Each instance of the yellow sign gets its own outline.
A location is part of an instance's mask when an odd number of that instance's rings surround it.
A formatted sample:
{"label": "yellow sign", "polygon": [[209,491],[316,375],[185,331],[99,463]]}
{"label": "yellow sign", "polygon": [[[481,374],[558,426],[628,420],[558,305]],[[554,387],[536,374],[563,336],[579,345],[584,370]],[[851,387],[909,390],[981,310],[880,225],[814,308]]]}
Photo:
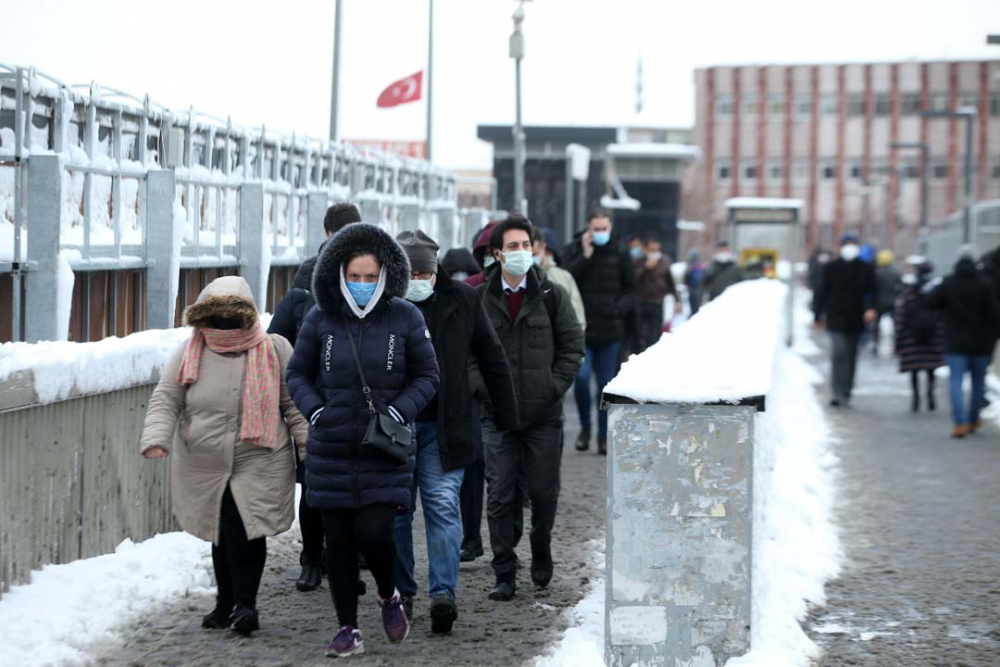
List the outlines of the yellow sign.
{"label": "yellow sign", "polygon": [[777,249],[769,248],[747,248],[740,251],[740,263],[749,278],[763,277],[772,278],[776,278],[776,269],[779,253]]}

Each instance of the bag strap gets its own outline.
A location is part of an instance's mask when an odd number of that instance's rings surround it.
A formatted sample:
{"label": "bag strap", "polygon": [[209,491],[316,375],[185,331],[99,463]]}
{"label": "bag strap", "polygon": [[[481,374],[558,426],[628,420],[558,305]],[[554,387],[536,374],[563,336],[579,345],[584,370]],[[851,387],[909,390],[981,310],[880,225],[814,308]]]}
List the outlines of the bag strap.
{"label": "bag strap", "polygon": [[371,413],[375,415],[376,411],[371,396],[371,389],[367,381],[361,362],[358,350],[352,333],[347,323],[345,323],[345,330],[347,334],[356,365],[362,384],[362,390]]}

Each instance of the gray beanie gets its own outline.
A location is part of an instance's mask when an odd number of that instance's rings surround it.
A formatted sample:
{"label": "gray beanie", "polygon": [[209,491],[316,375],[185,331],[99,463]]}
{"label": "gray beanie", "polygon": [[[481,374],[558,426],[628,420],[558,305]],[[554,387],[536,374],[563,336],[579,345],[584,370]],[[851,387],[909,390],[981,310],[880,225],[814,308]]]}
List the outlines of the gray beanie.
{"label": "gray beanie", "polygon": [[438,244],[421,230],[415,232],[405,231],[396,236],[396,240],[409,258],[411,269],[414,273],[438,273],[438,266],[437,255],[439,248]]}

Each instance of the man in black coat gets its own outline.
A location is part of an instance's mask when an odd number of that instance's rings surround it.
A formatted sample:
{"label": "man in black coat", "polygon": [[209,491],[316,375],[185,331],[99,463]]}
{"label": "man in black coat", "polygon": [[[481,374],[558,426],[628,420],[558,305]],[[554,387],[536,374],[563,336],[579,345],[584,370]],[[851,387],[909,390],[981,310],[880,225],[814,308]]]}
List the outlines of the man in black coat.
{"label": "man in black coat", "polygon": [[429,567],[432,632],[449,632],[457,615],[455,596],[463,531],[459,497],[466,466],[474,461],[473,432],[479,426],[473,422],[472,396],[469,390],[468,358],[474,358],[495,411],[498,427],[504,431],[517,429],[517,401],[506,355],[474,288],[452,279],[437,261],[438,245],[422,231],[400,233],[396,239],[409,257],[411,277],[406,297],[420,309],[427,323],[438,359],[440,380],[437,396],[418,416],[414,427],[416,462],[409,513],[396,518],[395,532],[397,551],[396,582],[402,596],[411,600],[417,591],[414,570],[412,523],[418,488],[425,519]]}
{"label": "man in black coat", "polygon": [[859,342],[866,324],[874,322],[876,315],[873,302],[876,285],[874,267],[860,259],[860,245],[858,237],[853,234],[845,234],[841,241],[840,257],[824,265],[822,278],[814,300],[815,320],[818,327],[824,327],[829,331],[832,348],[832,389],[831,406],[838,407],[849,404],[853,390]]}
{"label": "man in black coat", "polygon": [[610,214],[602,209],[596,209],[590,213],[588,228],[566,249],[567,259],[566,268],[574,277],[581,293],[587,320],[586,333],[586,357],[575,382],[574,392],[580,418],[581,431],[575,447],[579,451],[586,451],[590,446],[592,401],[591,377],[596,375],[598,404],[598,452],[606,455],[607,429],[607,412],[600,409],[600,398],[604,388],[617,371],[619,350],[626,337],[626,318],[633,317],[636,305],[637,285],[634,263],[628,251],[621,247],[614,234]]}
{"label": "man in black coat", "polygon": [[[297,589],[304,592],[317,589],[321,582],[323,538],[322,514],[308,506],[302,463],[297,461],[297,482],[303,485],[299,505],[299,523],[303,547],[300,555],[301,573],[296,582]],[[314,268],[318,255],[305,260],[296,273],[291,290],[284,296],[275,310],[268,329],[269,334],[276,333],[287,339],[294,347],[305,316],[316,303],[311,291]],[[349,224],[361,222],[360,212],[352,203],[338,203],[328,208],[324,218],[326,240],[320,247],[320,252],[333,235]]]}
{"label": "man in black coat", "polygon": [[483,429],[488,487],[487,509],[496,585],[488,597],[500,601],[510,600],[515,595],[517,562],[515,552],[515,489],[519,467],[527,474],[531,514],[531,578],[538,587],[547,587],[553,573],[551,538],[559,496],[562,443],[562,399],[578,373],[584,353],[583,332],[565,290],[551,282],[534,265],[530,221],[514,213],[494,228],[490,245],[501,269],[487,273],[487,281],[479,289],[482,302],[509,361],[518,403],[519,428],[504,432],[501,406],[491,403],[483,405],[487,418]]}

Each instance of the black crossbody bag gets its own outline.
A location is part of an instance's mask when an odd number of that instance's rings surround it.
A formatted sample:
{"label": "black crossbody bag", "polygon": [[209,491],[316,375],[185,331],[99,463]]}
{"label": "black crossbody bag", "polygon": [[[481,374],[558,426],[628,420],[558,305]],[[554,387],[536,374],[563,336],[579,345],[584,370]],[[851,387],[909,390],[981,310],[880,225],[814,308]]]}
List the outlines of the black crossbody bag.
{"label": "black crossbody bag", "polygon": [[411,442],[412,433],[409,427],[396,421],[386,410],[381,399],[378,399],[380,409],[376,409],[371,390],[366,378],[354,338],[347,325],[345,326],[362,385],[362,389],[370,411],[371,417],[364,437],[361,442],[362,446],[369,447],[381,457],[403,465],[407,462],[407,450]]}

